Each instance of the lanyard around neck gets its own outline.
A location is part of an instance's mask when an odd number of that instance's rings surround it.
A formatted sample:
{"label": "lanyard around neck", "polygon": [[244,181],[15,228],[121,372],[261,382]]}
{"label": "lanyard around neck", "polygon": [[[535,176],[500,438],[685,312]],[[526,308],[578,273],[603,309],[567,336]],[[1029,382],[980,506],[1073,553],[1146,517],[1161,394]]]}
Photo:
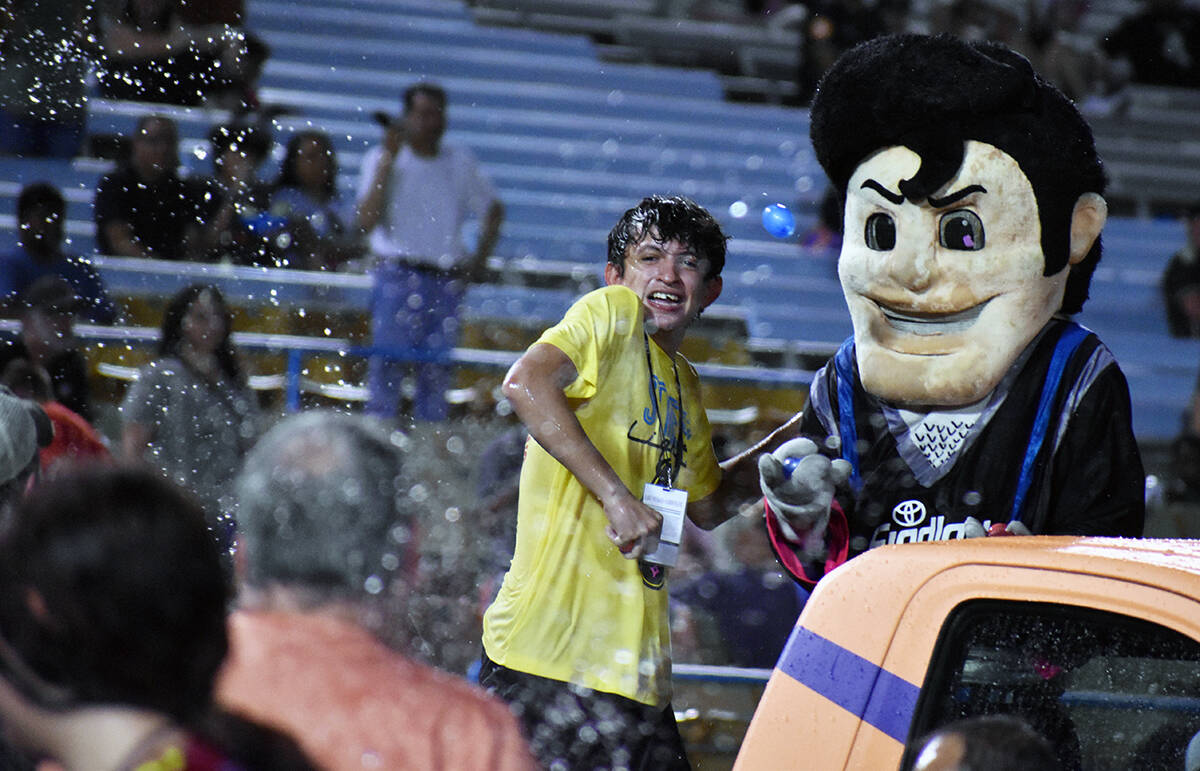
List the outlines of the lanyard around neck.
{"label": "lanyard around neck", "polygon": [[677,431],[674,443],[666,439],[666,426],[658,401],[648,336],[644,331],[644,340],[646,360],[648,370],[650,394],[653,408],[659,424],[662,441],[658,446],[659,455],[655,471],[654,483],[670,488],[681,466],[684,449],[683,431],[682,391],[679,378],[677,365],[673,356],[671,358],[678,399],[677,418]]}

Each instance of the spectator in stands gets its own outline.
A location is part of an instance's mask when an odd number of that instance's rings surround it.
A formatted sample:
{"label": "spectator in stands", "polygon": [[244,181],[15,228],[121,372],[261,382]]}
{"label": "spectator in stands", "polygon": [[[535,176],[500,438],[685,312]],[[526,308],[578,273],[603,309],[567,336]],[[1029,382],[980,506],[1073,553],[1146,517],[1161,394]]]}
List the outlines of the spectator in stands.
{"label": "spectator in stands", "polygon": [[116,319],[117,311],[96,271],[89,262],[78,256],[65,254],[62,249],[66,210],[64,198],[52,184],[38,181],[23,188],[17,200],[17,217],[19,232],[18,246],[4,254],[0,254],[0,297],[10,306],[32,283],[45,276],[56,275],[68,280],[81,302],[83,316],[96,323],[110,324]]}
{"label": "spectator in stands", "polygon": [[111,459],[111,454],[106,443],[90,424],[80,415],[54,399],[50,377],[43,367],[35,365],[26,359],[15,359],[5,366],[0,376],[0,385],[6,386],[18,397],[35,402],[43,409],[53,425],[53,440],[39,451],[40,469],[43,475],[52,472],[61,464],[82,461],[106,461]]}
{"label": "spectator in stands", "polygon": [[66,158],[74,156],[79,149],[86,123],[87,37],[92,26],[91,3],[87,0],[10,0],[0,5],[0,154]]}
{"label": "spectator in stands", "polygon": [[35,281],[21,296],[19,301],[21,329],[17,338],[0,343],[0,371],[14,359],[24,359],[46,370],[50,374],[54,398],[89,421],[94,418],[89,377],[89,368],[73,329],[75,315],[80,309],[80,302],[70,284],[60,276],[50,275]]}
{"label": "spectator in stands", "polygon": [[102,178],[98,185],[94,205],[98,250],[103,255],[178,260],[196,259],[202,254],[203,242],[201,224],[210,207],[204,200],[203,187],[178,175],[177,135],[174,121],[162,115],[148,115],[139,120],[130,142],[129,158],[118,169]]}
{"label": "spectator in stands", "polygon": [[225,92],[217,99],[211,100],[212,106],[226,108],[239,117],[265,109],[259,97],[259,82],[266,63],[270,56],[270,47],[261,39],[250,33],[245,33],[244,50],[241,56],[241,76],[238,80],[237,87]]}
{"label": "spectator in stands", "polygon": [[1022,52],[1030,50],[1024,10],[1019,4],[1007,3],[1002,0],[947,0],[936,4],[930,9],[929,24],[931,33],[945,33],[969,41],[995,40]]}
{"label": "spectator in stands", "polygon": [[716,662],[739,667],[773,668],[810,593],[793,581],[780,570],[761,524],[762,513],[760,509],[735,517],[718,534],[731,545],[733,560],[732,569],[708,571],[689,581],[673,594],[672,601],[680,604],[676,611],[685,614],[699,610],[712,617],[719,633],[721,652]]}
{"label": "spectator in stands", "polygon": [[475,500],[479,502],[470,516],[477,525],[473,537],[475,543],[482,545],[483,560],[480,566],[479,595],[481,615],[494,598],[504,574],[508,570],[516,539],[517,499],[520,475],[528,433],[523,424],[518,424],[497,435],[484,446],[477,456],[475,482]]}
{"label": "spectator in stands", "polygon": [[291,242],[286,250],[290,267],[313,269],[335,269],[346,261],[360,256],[362,251],[358,230],[355,226],[353,206],[338,193],[338,163],[335,150],[328,135],[321,131],[309,130],[295,133],[289,140],[271,201],[271,214],[287,219]]}
{"label": "spectator in stands", "polygon": [[1170,258],[1160,281],[1170,335],[1177,337],[1200,337],[1200,200],[1187,207],[1183,215],[1187,240],[1183,247]]}
{"label": "spectator in stands", "polygon": [[887,33],[903,31],[892,26],[906,18],[909,0],[882,0],[873,3],[866,0],[816,0],[807,4],[808,14],[801,27],[800,64],[797,83],[799,101],[804,105],[810,101],[821,77],[841,53],[858,43]]}
{"label": "spectator in stands", "polygon": [[38,450],[47,446],[52,439],[53,427],[45,412],[33,402],[18,397],[6,387],[0,386],[0,523],[7,527],[11,520],[10,513],[25,494],[29,486],[35,481],[40,469]]}
{"label": "spectator in stands", "polygon": [[[409,351],[427,359],[446,356],[457,340],[459,308],[467,282],[482,280],[487,259],[499,235],[504,209],[490,180],[482,172],[473,154],[464,147],[444,144],[446,94],[441,87],[423,81],[405,90],[403,116],[387,125],[382,143],[364,156],[358,191],[358,222],[369,235],[369,248],[377,263],[372,299],[372,332],[374,345]],[[451,378],[448,365],[425,361],[417,368],[413,415],[417,420],[436,421],[445,419],[447,410],[444,394]],[[402,364],[378,354],[370,359],[368,413],[391,419],[399,407]],[[482,218],[477,245],[470,253],[463,242],[463,224],[470,213]]]}
{"label": "spectator in stands", "polygon": [[177,0],[125,0],[117,13],[101,18],[101,48],[97,71],[98,89],[105,98],[199,106],[211,95],[226,93],[240,94],[245,76],[245,33],[229,26],[191,27],[180,17]]}
{"label": "spectator in stands", "polygon": [[1169,448],[1169,461],[1163,481],[1163,507],[1156,512],[1159,516],[1153,522],[1147,521],[1145,536],[1150,537],[1200,537],[1200,377],[1193,387],[1187,409],[1183,410],[1180,433],[1171,441]]}
{"label": "spectator in stands", "polygon": [[205,0],[205,2],[191,2],[179,3],[179,17],[184,25],[202,29],[220,29],[224,27],[238,29],[244,37],[245,49],[242,60],[243,76],[241,80],[241,94],[235,89],[221,93],[219,99],[210,101],[209,105],[229,109],[237,113],[257,110],[260,106],[257,93],[257,80],[270,52],[269,46],[254,34],[244,29],[245,13],[243,0]]}
{"label": "spectator in stands", "polygon": [[41,486],[23,501],[0,540],[0,708],[6,735],[31,753],[68,769],[123,769],[197,771],[204,769],[273,769],[295,771],[314,768],[290,738],[213,708],[214,680],[228,648],[226,625],[227,590],[218,557],[206,533],[202,512],[188,495],[146,470],[94,467],[76,470]]}
{"label": "spectator in stands", "polygon": [[1037,3],[1029,2],[1028,36],[1031,48],[1025,52],[1034,64],[1036,70],[1060,88],[1068,97],[1077,102],[1084,115],[1110,113],[1122,103],[1117,93],[1124,83],[1118,67],[1114,66],[1095,39],[1081,30],[1081,25],[1090,5],[1089,0],[1046,0]]}
{"label": "spectator in stands", "polygon": [[814,251],[826,251],[836,255],[840,251],[843,234],[842,220],[843,221],[842,203],[839,199],[836,190],[829,186],[823,194],[818,207],[818,218],[814,227],[804,233],[800,238],[800,245],[806,249]]}
{"label": "spectator in stands", "polygon": [[1058,771],[1062,768],[1049,742],[1020,718],[1010,715],[988,715],[963,719],[943,727],[916,745],[921,748],[913,767],[914,771],[1035,771]]}
{"label": "spectator in stands", "polygon": [[141,369],[137,380],[130,387],[120,408],[123,420],[122,453],[129,460],[143,460],[196,495],[204,507],[219,545],[228,550],[233,542],[234,504],[230,483],[259,432],[260,415],[255,395],[249,388],[231,340],[231,315],[219,290],[212,286],[190,285],[173,296],[165,310],[157,359]]}
{"label": "spectator in stands", "polygon": [[1193,88],[1200,87],[1200,11],[1190,6],[1182,0],[1144,0],[1142,9],[1120,22],[1116,28],[1103,37],[1102,47],[1109,57],[1127,62],[1133,83]]}
{"label": "spectator in stands", "polygon": [[285,233],[283,220],[269,214],[271,186],[259,178],[258,169],[270,151],[270,138],[255,126],[231,124],[216,127],[210,134],[214,175],[208,184],[211,206],[205,229],[205,239],[209,259],[243,265],[278,266],[282,251],[276,240]]}
{"label": "spectator in stands", "polygon": [[522,424],[517,424],[498,435],[487,444],[479,454],[475,484],[477,500],[481,502],[480,509],[485,520],[482,524],[484,530],[495,544],[495,556],[500,562],[495,566],[502,570],[507,568],[508,558],[515,544],[516,506],[520,472],[529,430]]}
{"label": "spectator in stands", "polygon": [[385,647],[372,632],[396,617],[387,615],[391,598],[403,598],[416,568],[418,537],[401,478],[401,453],[389,432],[368,417],[325,411],[312,411],[284,419],[262,438],[249,455],[236,485],[240,507],[239,545],[240,609],[231,616],[231,653],[218,685],[218,700],[228,708],[294,734],[311,757],[329,771],[357,771],[363,768],[514,771],[532,767],[532,760],[509,709],[466,682],[427,667]]}

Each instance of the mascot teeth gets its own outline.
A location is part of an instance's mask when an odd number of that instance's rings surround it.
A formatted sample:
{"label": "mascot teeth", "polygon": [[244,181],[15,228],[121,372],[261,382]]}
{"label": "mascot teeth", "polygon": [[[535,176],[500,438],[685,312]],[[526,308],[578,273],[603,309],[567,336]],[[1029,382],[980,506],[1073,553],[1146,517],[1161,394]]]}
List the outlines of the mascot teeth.
{"label": "mascot teeth", "polygon": [[985,302],[966,310],[949,314],[917,315],[905,313],[880,305],[881,312],[890,326],[898,331],[918,335],[930,335],[953,334],[965,331],[973,325],[987,303]]}

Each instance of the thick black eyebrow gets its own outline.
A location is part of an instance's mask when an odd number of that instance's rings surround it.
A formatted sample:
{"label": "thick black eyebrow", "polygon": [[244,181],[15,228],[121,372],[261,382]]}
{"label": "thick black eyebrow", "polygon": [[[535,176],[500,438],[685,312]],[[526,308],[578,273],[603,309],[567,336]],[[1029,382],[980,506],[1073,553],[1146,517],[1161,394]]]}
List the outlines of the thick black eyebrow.
{"label": "thick black eyebrow", "polygon": [[905,200],[905,196],[900,193],[895,193],[888,190],[875,180],[871,179],[866,179],[861,186],[862,188],[874,190],[890,202],[897,205],[903,204]]}
{"label": "thick black eyebrow", "polygon": [[961,189],[942,198],[935,198],[931,196],[927,199],[930,205],[935,208],[944,208],[964,198],[973,193],[979,192],[986,193],[987,191],[984,187],[978,184],[973,184]]}

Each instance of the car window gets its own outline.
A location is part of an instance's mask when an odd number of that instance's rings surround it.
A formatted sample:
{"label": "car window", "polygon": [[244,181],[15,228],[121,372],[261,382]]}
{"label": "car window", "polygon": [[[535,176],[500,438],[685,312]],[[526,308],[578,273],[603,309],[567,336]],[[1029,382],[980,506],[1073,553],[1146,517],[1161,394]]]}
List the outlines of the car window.
{"label": "car window", "polygon": [[[1200,730],[1200,643],[1169,628],[1129,616],[1066,605],[988,600],[963,603],[948,617],[936,645],[910,733],[909,744],[940,726],[971,716],[1002,713],[1017,714],[1052,741],[1065,768],[1098,771],[1139,768],[1183,769],[1187,744]],[[909,768],[913,758],[906,756],[903,768]]]}

